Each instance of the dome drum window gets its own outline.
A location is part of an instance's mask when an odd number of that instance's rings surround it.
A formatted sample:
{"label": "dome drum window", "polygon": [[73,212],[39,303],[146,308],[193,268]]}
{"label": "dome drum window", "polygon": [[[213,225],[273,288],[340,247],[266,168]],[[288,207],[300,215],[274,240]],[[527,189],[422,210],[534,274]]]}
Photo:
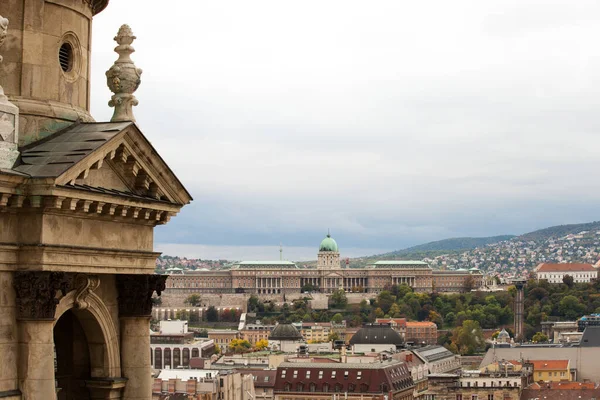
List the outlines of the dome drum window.
{"label": "dome drum window", "polygon": [[78,37],[72,32],[66,32],[58,44],[57,59],[58,64],[63,77],[69,82],[76,82],[80,75],[81,69],[82,49]]}
{"label": "dome drum window", "polygon": [[60,46],[59,53],[59,61],[61,68],[63,72],[67,73],[71,71],[73,67],[73,49],[70,43],[66,42]]}

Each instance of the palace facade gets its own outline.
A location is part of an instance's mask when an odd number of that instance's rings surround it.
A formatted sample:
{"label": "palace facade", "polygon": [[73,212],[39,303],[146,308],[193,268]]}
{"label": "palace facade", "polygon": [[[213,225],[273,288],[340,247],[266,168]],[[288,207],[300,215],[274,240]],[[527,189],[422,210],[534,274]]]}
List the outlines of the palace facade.
{"label": "palace facade", "polygon": [[291,261],[244,261],[233,264],[229,269],[224,270],[187,272],[182,274],[172,274],[167,281],[167,290],[194,293],[246,293],[270,295],[298,293],[302,291],[313,291],[321,293],[330,293],[338,289],[342,289],[347,292],[370,293],[377,293],[394,285],[407,284],[417,292],[461,292],[479,288],[484,284],[483,276],[479,270],[433,270],[426,262],[420,261],[388,260],[375,262],[363,268],[342,267],[338,246],[335,240],[328,234],[319,247],[316,267],[301,267]]}

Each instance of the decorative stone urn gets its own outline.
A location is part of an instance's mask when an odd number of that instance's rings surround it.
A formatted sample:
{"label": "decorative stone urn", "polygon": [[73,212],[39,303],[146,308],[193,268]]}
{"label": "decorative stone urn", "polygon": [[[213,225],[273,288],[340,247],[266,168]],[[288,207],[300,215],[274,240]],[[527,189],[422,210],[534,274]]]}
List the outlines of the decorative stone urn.
{"label": "decorative stone urn", "polygon": [[109,106],[115,108],[111,122],[126,121],[135,121],[132,108],[138,105],[138,101],[133,94],[137,89],[141,82],[142,69],[136,67],[130,56],[135,50],[131,45],[136,38],[129,26],[125,24],[121,26],[116,37],[114,39],[118,44],[114,51],[120,56],[106,73],[108,87],[114,94],[109,102]]}
{"label": "decorative stone urn", "polygon": [[[11,169],[14,165],[19,156],[18,147],[18,131],[19,111],[17,107],[8,100],[4,93],[2,86],[0,86],[0,169]],[[0,16],[0,45],[1,47],[7,36],[8,25],[9,20]],[[0,63],[4,60],[0,54]]]}

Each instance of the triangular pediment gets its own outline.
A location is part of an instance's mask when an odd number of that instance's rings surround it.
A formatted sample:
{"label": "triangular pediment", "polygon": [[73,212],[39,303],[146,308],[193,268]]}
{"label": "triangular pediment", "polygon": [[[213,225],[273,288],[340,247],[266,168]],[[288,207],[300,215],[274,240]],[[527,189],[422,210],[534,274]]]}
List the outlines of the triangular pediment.
{"label": "triangular pediment", "polygon": [[333,273],[333,272],[328,274],[324,277],[331,278],[340,278],[344,277],[342,275],[338,273]]}
{"label": "triangular pediment", "polygon": [[[135,124],[130,123],[115,133],[99,147],[95,148],[55,178],[57,185],[71,185],[82,187],[100,188],[105,190],[131,194],[137,196],[183,205],[191,202],[191,197],[177,178]],[[86,137],[95,138],[94,132],[82,132],[78,138],[84,141]]]}

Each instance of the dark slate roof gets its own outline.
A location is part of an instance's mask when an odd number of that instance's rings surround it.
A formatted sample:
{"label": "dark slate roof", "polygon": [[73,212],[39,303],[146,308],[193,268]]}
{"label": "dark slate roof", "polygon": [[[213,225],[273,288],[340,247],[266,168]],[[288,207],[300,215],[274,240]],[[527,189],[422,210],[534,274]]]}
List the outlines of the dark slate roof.
{"label": "dark slate roof", "polygon": [[115,195],[130,198],[135,198],[141,200],[150,200],[154,202],[160,202],[169,204],[171,202],[163,200],[159,200],[154,197],[150,196],[139,195],[131,192],[126,192],[113,189],[109,189],[101,187],[93,187],[88,185],[82,184],[68,184],[66,185],[57,185],[57,187],[69,189],[75,189],[90,192],[102,194]]}
{"label": "dark slate roof", "polygon": [[600,347],[600,326],[589,326],[585,328],[585,329],[580,342],[580,347]]}
{"label": "dark slate roof", "polygon": [[403,339],[398,333],[387,324],[369,324],[357,331],[352,337],[349,342],[351,345],[358,344],[390,344],[399,345],[403,344]]}
{"label": "dark slate roof", "polygon": [[20,149],[21,153],[20,164],[13,170],[34,177],[49,177],[56,178],[110,140],[132,123],[128,122],[111,122],[107,123],[85,123],[75,124],[58,133]]}
{"label": "dark slate roof", "polygon": [[282,323],[275,326],[268,338],[270,340],[304,340],[301,334],[292,324],[288,323]]}

